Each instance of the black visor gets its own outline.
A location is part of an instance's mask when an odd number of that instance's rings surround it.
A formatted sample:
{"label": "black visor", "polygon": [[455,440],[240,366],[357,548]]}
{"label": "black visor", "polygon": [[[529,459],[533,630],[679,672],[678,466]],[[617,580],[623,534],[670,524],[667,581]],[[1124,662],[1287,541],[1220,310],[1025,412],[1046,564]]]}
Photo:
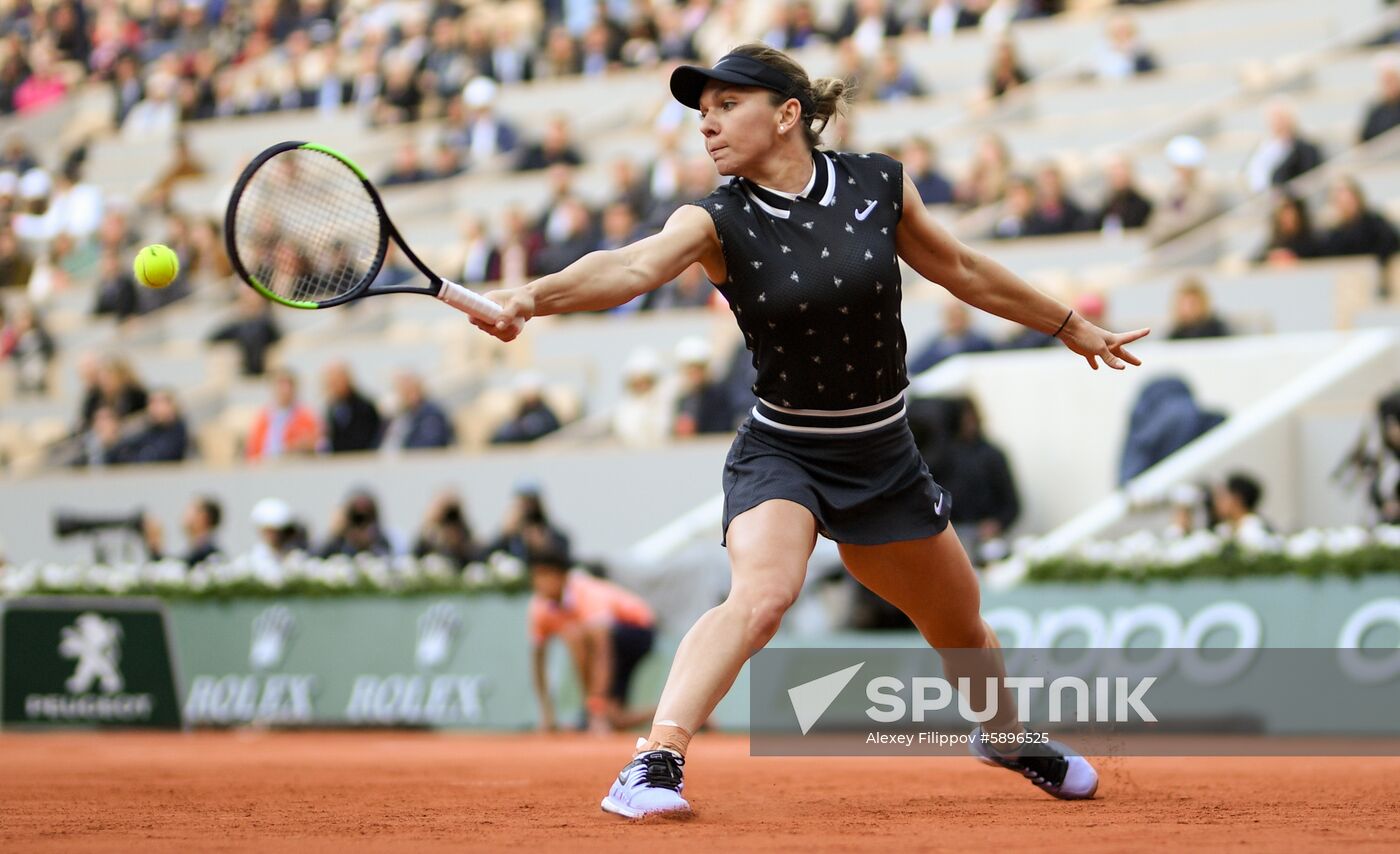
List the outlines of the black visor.
{"label": "black visor", "polygon": [[798,100],[804,115],[809,115],[816,109],[808,94],[800,91],[787,75],[775,68],[749,56],[731,53],[718,60],[713,67],[681,66],[675,69],[670,78],[670,87],[674,97],[685,106],[698,110],[700,96],[707,82],[714,80],[741,86],[748,86],[768,89]]}

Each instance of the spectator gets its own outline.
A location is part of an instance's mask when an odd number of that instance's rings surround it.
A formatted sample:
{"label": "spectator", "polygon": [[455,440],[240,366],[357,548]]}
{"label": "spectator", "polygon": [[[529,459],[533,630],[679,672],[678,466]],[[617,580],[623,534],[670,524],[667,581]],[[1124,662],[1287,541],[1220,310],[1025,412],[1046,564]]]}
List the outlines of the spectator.
{"label": "spectator", "polygon": [[650,229],[659,230],[676,210],[696,199],[702,198],[710,193],[716,185],[716,172],[713,163],[708,156],[704,154],[689,158],[678,164],[677,183],[669,195],[657,195],[647,225]]}
{"label": "spectator", "polygon": [[1019,60],[1014,42],[1007,37],[997,41],[987,76],[987,97],[992,100],[997,99],[1028,82],[1029,77]]}
{"label": "spectator", "polygon": [[[26,287],[33,273],[34,263],[32,256],[24,249],[10,224],[5,221],[0,227],[0,288],[13,287]],[[13,184],[17,182],[12,173],[0,173],[0,184],[7,174]]]}
{"label": "spectator", "polygon": [[1383,397],[1378,406],[1378,413],[1380,447],[1368,466],[1371,474],[1368,493],[1381,524],[1395,525],[1400,524],[1400,390]]}
{"label": "spectator", "polygon": [[628,697],[635,668],[653,648],[655,619],[652,609],[639,597],[617,585],[579,570],[570,571],[568,558],[549,549],[532,550],[529,559],[532,594],[528,608],[529,637],[531,646],[532,682],[539,707],[541,730],[554,731],[557,722],[546,675],[546,652],[549,639],[557,635],[569,648],[585,698],[584,705],[590,731],[599,734],[625,729],[649,720],[655,709],[629,710]]}
{"label": "spectator", "polygon": [[517,207],[507,207],[501,216],[500,267],[499,281],[509,284],[523,284],[527,277],[536,270],[530,261],[537,245],[536,238],[529,229],[522,211]]}
{"label": "spectator", "polygon": [[965,353],[989,352],[995,349],[993,342],[983,334],[972,328],[970,311],[962,302],[953,301],[946,304],[943,311],[943,331],[933,337],[909,363],[909,374],[913,376],[931,368],[948,358]]}
{"label": "spectator", "polygon": [[543,383],[537,374],[524,374],[517,381],[518,400],[515,415],[495,431],[491,439],[493,444],[523,443],[532,442],[559,429],[561,422],[543,397]]}
{"label": "spectator", "polygon": [[62,99],[69,90],[53,48],[48,41],[44,40],[33,44],[29,52],[30,75],[14,92],[14,110],[21,115],[37,113],[53,105]]}
{"label": "spectator", "polygon": [[1360,142],[1366,142],[1377,137],[1400,124],[1400,58],[1393,54],[1386,54],[1377,60],[1378,81],[1378,99],[1368,106],[1359,137]]}
{"label": "spectator", "polygon": [[[700,55],[695,45],[692,28],[687,26],[682,8],[668,4],[660,4],[655,9],[656,39],[657,59],[663,62],[693,62],[700,60]],[[795,22],[793,26],[794,34],[791,38],[801,38],[803,31],[801,22]],[[812,23],[809,16],[807,23]]]}
{"label": "spectator", "polygon": [[[102,190],[94,184],[81,181],[82,157],[71,156],[59,171],[47,216],[50,221],[49,232],[54,240],[64,235],[80,240],[88,240],[98,229],[102,220],[104,203]],[[85,157],[85,151],[80,149],[78,153]]]}
{"label": "spectator", "polygon": [[1097,227],[1106,232],[1115,232],[1143,227],[1152,215],[1153,203],[1137,189],[1131,161],[1125,155],[1117,154],[1109,158],[1105,167],[1108,191],[1096,216]]}
{"label": "spectator", "polygon": [[406,139],[400,145],[395,154],[393,166],[380,182],[383,187],[415,184],[432,180],[436,177],[432,171],[423,166],[417,144],[413,139]]}
{"label": "spectator", "polygon": [[84,427],[89,426],[91,416],[99,406],[109,407],[118,420],[145,411],[148,400],[147,392],[136,377],[128,361],[121,356],[109,355],[96,363],[84,403]]}
{"label": "spectator", "polygon": [[112,407],[100,404],[94,411],[90,427],[79,436],[79,448],[77,456],[72,460],[72,464],[78,467],[87,467],[98,468],[122,463],[122,423],[120,418]]}
{"label": "spectator", "polygon": [[956,187],[957,201],[964,206],[977,207],[1001,201],[1012,178],[1011,156],[1005,142],[997,135],[988,133],[980,138],[975,151],[972,164],[964,178]]}
{"label": "spectator", "polygon": [[382,87],[372,101],[371,122],[377,126],[385,126],[416,122],[419,118],[424,99],[415,60],[400,54],[387,59],[384,63]]}
{"label": "spectator", "polygon": [[381,436],[381,418],[376,407],[355,385],[348,366],[343,361],[333,361],[324,368],[323,385],[326,402],[325,420],[329,453],[340,453],[372,450],[377,447]]}
{"label": "spectator", "polygon": [[1253,477],[1240,471],[1229,475],[1223,483],[1217,485],[1212,489],[1211,500],[1212,515],[1218,522],[1217,529],[1222,535],[1242,543],[1256,543],[1270,539],[1273,532],[1272,526],[1259,515],[1257,510],[1263,494],[1262,485]]}
{"label": "spectator", "polygon": [[186,537],[187,547],[180,559],[190,566],[194,566],[214,556],[222,551],[217,542],[216,535],[222,519],[222,508],[217,499],[207,494],[194,497],[187,507],[182,518],[182,525]]}
{"label": "spectator", "polygon": [[378,504],[373,494],[367,489],[359,488],[351,491],[342,506],[334,512],[329,537],[318,551],[318,555],[323,558],[338,555],[352,556],[365,553],[389,557],[394,551],[381,522]]}
{"label": "spectator", "polygon": [[17,392],[28,394],[45,394],[49,386],[49,368],[56,350],[53,340],[33,307],[24,302],[13,313],[13,321],[8,325],[4,323],[4,314],[0,311],[0,357],[10,360],[15,366]]}
{"label": "spectator", "polygon": [[184,418],[179,411],[173,392],[169,389],[157,389],[150,394],[145,416],[145,422],[140,431],[124,440],[116,452],[117,462],[130,463],[173,462],[185,459],[189,443],[188,430]]}
{"label": "spectator", "polygon": [[559,163],[574,166],[580,165],[582,161],[570,138],[570,131],[567,118],[563,116],[556,116],[549,122],[542,140],[523,149],[516,165],[516,171],[527,171],[543,169]]}
{"label": "spectator", "polygon": [[1012,239],[1030,234],[1032,220],[1035,210],[1035,197],[1033,187],[1028,180],[1021,178],[1013,178],[1008,184],[999,217],[993,226],[992,237],[998,239]]}
{"label": "spectator", "polygon": [[733,430],[727,391],[721,384],[709,378],[710,347],[703,339],[693,336],[682,339],[676,346],[676,360],[680,371],[678,396],[675,407],[674,435],[684,438],[701,434],[726,433]]}
{"label": "spectator", "polygon": [[130,267],[116,250],[104,249],[99,262],[96,300],[92,313],[96,316],[110,315],[120,322],[141,312],[135,279]]}
{"label": "spectator", "polygon": [[659,386],[660,362],[654,351],[645,347],[632,352],[623,368],[624,389],[622,397],[614,408],[611,425],[613,434],[625,445],[642,447],[662,444],[671,431],[672,407]]}
{"label": "spectator", "polygon": [[615,201],[608,204],[603,210],[601,235],[596,245],[596,250],[607,250],[618,249],[628,245],[641,237],[639,225],[631,207],[624,201]]}
{"label": "spectator", "polygon": [[644,177],[634,160],[628,157],[619,157],[612,162],[612,175],[611,202],[623,202],[631,210],[634,220],[639,222],[646,218],[652,204],[651,194]]}
{"label": "spectator", "polygon": [[914,137],[902,147],[901,156],[905,172],[910,177],[919,193],[920,198],[926,206],[931,205],[951,204],[954,200],[953,184],[938,170],[936,149],[926,137]]}
{"label": "spectator", "polygon": [[430,173],[433,180],[443,180],[452,178],[463,173],[465,169],[460,152],[455,148],[445,142],[439,142],[433,152],[433,158]]}
{"label": "spectator", "polygon": [[455,432],[451,421],[441,406],[426,396],[421,378],[413,372],[403,370],[395,377],[395,388],[399,412],[388,422],[381,448],[387,450],[449,447],[455,440]]}
{"label": "spectator", "polygon": [[306,551],[308,547],[305,529],[290,506],[280,498],[268,497],[260,500],[254,505],[250,514],[250,521],[257,532],[258,540],[249,554],[256,575],[267,573],[280,577],[280,564],[283,558],[297,551]]}
{"label": "spectator", "polygon": [[526,41],[517,32],[509,18],[502,18],[497,21],[491,40],[488,78],[504,84],[512,84],[528,81],[534,78],[534,57]]}
{"label": "spectator", "polygon": [[546,218],[543,230],[545,241],[535,256],[534,264],[542,274],[558,272],[590,252],[597,246],[597,240],[593,231],[592,215],[587,207],[577,198],[569,196],[559,200]]}
{"label": "spectator", "polygon": [[890,46],[881,51],[872,82],[875,100],[885,102],[895,101],[903,99],[923,97],[927,92],[913,71],[903,64],[898,48]]}
{"label": "spectator", "polygon": [[244,376],[261,376],[265,373],[267,352],[282,337],[271,310],[271,303],[250,288],[240,288],[236,297],[235,316],[212,332],[207,340],[212,343],[221,342],[232,342],[239,348],[241,372]]}
{"label": "spectator", "polygon": [[322,427],[319,420],[311,409],[297,400],[297,378],[290,370],[281,369],[273,373],[272,380],[273,401],[255,415],[246,443],[246,457],[251,461],[276,458],[288,454],[309,454],[315,451],[321,440]]}
{"label": "spectator", "polygon": [[839,41],[848,39],[863,61],[874,60],[884,47],[886,38],[897,36],[901,29],[896,10],[881,0],[849,0],[834,34],[835,38]]}
{"label": "spectator", "polygon": [[1135,22],[1130,16],[1120,13],[1110,17],[1106,26],[1105,40],[1099,49],[1095,62],[1095,70],[1099,80],[1121,80],[1156,70],[1157,64],[1152,55],[1141,43]]}
{"label": "spectator", "polygon": [[1255,263],[1266,263],[1274,267],[1284,267],[1294,265],[1298,259],[1315,257],[1321,252],[1321,245],[1313,231],[1305,200],[1285,192],[1279,194],[1271,214],[1270,236],[1266,245],[1254,255]]}
{"label": "spectator", "polygon": [[1171,520],[1164,533],[1168,540],[1181,540],[1203,527],[1200,519],[1203,510],[1209,510],[1204,501],[1205,491],[1193,484],[1181,484],[1171,489],[1167,497]]}
{"label": "spectator", "polygon": [[535,68],[536,79],[547,79],[578,75],[582,69],[581,62],[576,45],[567,28],[560,26],[550,28],[545,37],[543,52],[536,57]]}
{"label": "spectator", "polygon": [[45,169],[35,167],[21,174],[17,186],[19,203],[11,224],[17,236],[32,246],[42,245],[53,238],[52,220],[47,216],[49,209],[52,190],[52,180]]}
{"label": "spectator", "polygon": [[1041,167],[1037,175],[1035,205],[1027,221],[1025,233],[1029,235],[1057,235],[1091,230],[1093,224],[1076,202],[1069,197],[1064,187],[1062,175],[1056,165],[1048,164]]}
{"label": "spectator", "polygon": [[7,134],[4,145],[4,150],[0,154],[0,169],[11,172],[18,176],[38,167],[39,163],[25,138],[18,131]]}
{"label": "spectator", "polygon": [[969,554],[977,556],[996,548],[993,544],[1003,540],[1021,512],[1013,476],[1004,453],[985,438],[978,408],[970,397],[954,398],[948,412],[951,422],[948,426],[949,441],[938,459],[928,461],[936,481],[955,496],[951,517],[960,539],[968,545]]}
{"label": "spectator", "polygon": [[1213,312],[1209,294],[1201,280],[1189,275],[1178,287],[1174,299],[1172,324],[1168,339],[1179,340],[1221,337],[1232,334],[1227,324]]}
{"label": "spectator", "polygon": [[112,82],[114,105],[114,125],[121,127],[133,108],[144,99],[144,87],[140,77],[140,72],[136,57],[130,53],[122,53],[115,61],[112,74]]}
{"label": "spectator", "polygon": [[1164,377],[1148,383],[1139,394],[1133,406],[1124,447],[1121,455],[1118,482],[1120,486],[1147,470],[1225,420],[1222,414],[1201,409],[1187,384],[1177,377]]}
{"label": "spectator", "polygon": [[1319,165],[1323,159],[1319,147],[1298,135],[1295,113],[1291,105],[1283,99],[1273,99],[1265,108],[1268,135],[1255,151],[1246,165],[1246,178],[1249,188],[1255,192],[1262,192],[1270,187],[1285,184]]}
{"label": "spectator", "polygon": [[144,98],[128,111],[121,126],[122,137],[129,142],[151,142],[169,137],[177,130],[180,118],[179,106],[175,98],[177,80],[170,72],[162,71],[149,76],[144,89]]}
{"label": "spectator", "polygon": [[449,490],[438,494],[432,503],[413,547],[413,555],[420,559],[433,555],[446,559],[460,571],[467,564],[483,557],[480,545],[476,541],[459,496]]}
{"label": "spectator", "polygon": [[1201,174],[1206,155],[1206,148],[1196,137],[1181,135],[1170,140],[1164,151],[1165,157],[1173,167],[1174,179],[1165,198],[1155,206],[1147,225],[1153,245],[1159,245],[1177,237],[1219,214],[1222,209],[1222,202],[1217,192]]}
{"label": "spectator", "polygon": [[1352,177],[1339,177],[1331,184],[1330,197],[1334,225],[1321,236],[1320,255],[1329,256],[1374,255],[1385,265],[1400,247],[1400,241],[1395,228],[1384,216],[1368,208],[1363,191]]}
{"label": "spectator", "polygon": [[460,281],[465,284],[478,284],[486,282],[498,281],[501,277],[501,252],[487,235],[480,217],[469,215],[462,219],[461,253],[460,260],[456,266],[459,271]]}
{"label": "spectator", "polygon": [[[815,13],[810,0],[792,0],[775,5],[772,25],[760,40],[783,51],[798,50],[812,44],[826,41],[826,37],[816,24]],[[696,57],[668,57],[664,58],[692,59]],[[658,25],[662,18],[658,12]]]}
{"label": "spectator", "polygon": [[[177,558],[189,567],[195,566],[221,553],[216,537],[222,518],[222,508],[217,499],[208,495],[195,495],[187,505],[181,517],[181,524],[186,540],[186,550]],[[160,560],[165,556],[163,529],[156,518],[148,516],[145,520],[144,531],[146,546],[151,560]]]}
{"label": "spectator", "polygon": [[523,561],[527,560],[532,549],[548,549],[564,555],[567,560],[570,555],[570,537],[553,523],[544,505],[539,484],[532,481],[522,481],[516,485],[514,498],[505,518],[498,536],[482,550],[485,555],[503,552]]}
{"label": "spectator", "polygon": [[945,39],[951,37],[956,30],[979,26],[981,19],[989,4],[975,0],[933,0],[926,25],[929,35],[936,39]]}

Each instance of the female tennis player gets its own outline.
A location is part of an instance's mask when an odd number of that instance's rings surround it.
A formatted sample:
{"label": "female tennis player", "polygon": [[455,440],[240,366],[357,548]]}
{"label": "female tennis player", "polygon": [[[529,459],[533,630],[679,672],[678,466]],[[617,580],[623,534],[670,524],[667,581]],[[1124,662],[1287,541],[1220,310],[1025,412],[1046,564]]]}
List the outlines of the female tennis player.
{"label": "female tennis player", "polygon": [[[733,443],[724,470],[724,530],[732,571],[730,596],[695,622],[679,647],[650,732],[601,803],[605,810],[631,818],[690,810],[683,793],[683,762],[691,738],[726,693],[748,657],[768,643],[799,591],[818,533],[837,542],[844,562],[855,579],[906,613],[936,650],[990,650],[992,676],[1002,673],[995,635],[981,619],[978,580],[948,519],[952,497],[932,480],[916,449],[905,415],[906,343],[902,325],[899,259],[964,302],[1055,337],[1097,369],[1099,361],[1115,370],[1141,363],[1123,347],[1149,333],[1148,329],[1117,335],[1097,327],[951,236],[930,216],[900,162],[882,155],[818,151],[820,131],[844,103],[845,83],[834,79],[810,80],[804,70],[782,52],[752,43],[733,50],[710,68],[685,66],[674,71],[669,86],[680,103],[698,110],[706,149],[728,184],[672,215],[660,233],[619,249],[591,253],[561,272],[487,295],[504,309],[500,323],[473,322],[506,341],[531,317],[611,308],[662,285],[698,260],[727,300],[756,363],[758,401]],[[1098,777],[1087,761],[1062,746],[1031,757],[1028,751],[1001,752],[974,735],[974,752],[983,760],[1021,773],[1052,796],[1068,799],[1092,797]],[[984,726],[993,732],[1019,734],[1011,699],[1004,694],[999,717]],[[974,675],[944,654],[950,675]]]}

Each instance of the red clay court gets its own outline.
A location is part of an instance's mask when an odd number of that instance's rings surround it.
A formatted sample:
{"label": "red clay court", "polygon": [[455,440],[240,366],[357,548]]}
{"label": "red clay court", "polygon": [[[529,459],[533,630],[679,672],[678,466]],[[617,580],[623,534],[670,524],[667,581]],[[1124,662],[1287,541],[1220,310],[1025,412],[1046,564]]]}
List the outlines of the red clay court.
{"label": "red clay court", "polygon": [[697,811],[694,819],[630,823],[602,813],[597,804],[631,745],[631,736],[612,738],[395,733],[294,733],[233,732],[187,734],[0,734],[0,849],[8,851],[405,851],[533,849],[707,851],[849,851],[960,850],[998,846],[1021,850],[1128,851],[1168,844],[1177,849],[1394,851],[1400,843],[1400,758],[1100,758],[1101,797],[1091,802],[1056,802],[1013,775],[960,758],[751,758],[745,737],[707,735],[698,741],[687,771],[687,790]]}

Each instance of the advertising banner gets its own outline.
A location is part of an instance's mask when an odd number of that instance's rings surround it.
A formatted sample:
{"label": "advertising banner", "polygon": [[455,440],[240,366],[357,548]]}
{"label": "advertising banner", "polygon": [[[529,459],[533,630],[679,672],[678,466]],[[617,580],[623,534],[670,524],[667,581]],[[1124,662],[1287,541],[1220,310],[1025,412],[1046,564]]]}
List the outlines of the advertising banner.
{"label": "advertising banner", "polygon": [[4,725],[54,726],[181,727],[181,719],[170,638],[161,601],[153,599],[75,598],[23,598],[0,603],[0,722]]}
{"label": "advertising banner", "polygon": [[181,647],[181,664],[187,690],[183,709],[190,724],[249,724],[519,728],[531,724],[534,714],[525,631],[525,597],[483,595],[466,598],[430,597],[393,599],[364,597],[184,603],[172,604],[172,617]]}

